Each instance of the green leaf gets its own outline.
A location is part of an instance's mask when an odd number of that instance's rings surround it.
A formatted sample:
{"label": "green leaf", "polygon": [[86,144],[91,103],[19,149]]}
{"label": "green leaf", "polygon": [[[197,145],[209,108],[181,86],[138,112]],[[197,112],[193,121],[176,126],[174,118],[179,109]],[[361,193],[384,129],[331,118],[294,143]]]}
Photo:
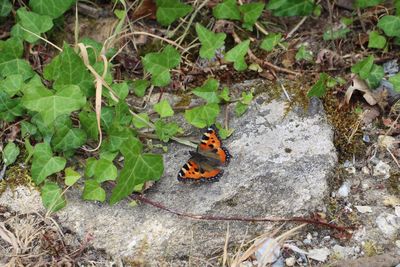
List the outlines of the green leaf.
{"label": "green leaf", "polygon": [[115,120],[114,122],[119,124],[121,126],[128,126],[131,122],[131,117],[130,110],[128,105],[125,101],[121,101],[116,105],[115,106]]}
{"label": "green leaf", "polygon": [[250,44],[250,40],[246,40],[237,45],[226,53],[225,58],[228,62],[234,62],[234,68],[238,71],[242,71],[246,69],[247,65],[244,58],[247,53]]}
{"label": "green leaf", "polygon": [[23,45],[22,40],[21,40],[17,38],[10,38],[4,41],[0,40],[0,67],[2,63],[3,64],[7,64],[8,61],[22,57],[24,49]]}
{"label": "green leaf", "polygon": [[56,129],[56,132],[51,142],[54,151],[59,152],[66,152],[81,147],[84,143],[85,145],[86,141],[87,137],[86,132],[81,129],[77,128],[72,128],[68,127],[64,127]]}
{"label": "green leaf", "polygon": [[44,69],[44,77],[48,80],[55,81],[54,88],[57,88],[63,85],[78,85],[82,91],[86,96],[90,96],[94,94],[93,79],[91,75],[87,70],[82,60],[74,51],[71,47],[64,43],[63,52],[62,52],[51,61]]}
{"label": "green leaf", "polygon": [[0,118],[5,121],[9,122],[13,121],[16,117],[23,115],[24,111],[24,110],[21,104],[21,98],[10,98],[8,94],[4,91],[0,91]]}
{"label": "green leaf", "polygon": [[338,30],[328,29],[328,30],[324,32],[323,36],[323,40],[327,41],[330,40],[342,39],[346,38],[347,33],[351,32],[349,31],[351,30],[347,28],[343,28]]}
{"label": "green leaf", "polygon": [[379,32],[373,31],[369,33],[369,37],[368,48],[372,48],[383,49],[386,45],[386,38],[378,33]]}
{"label": "green leaf", "polygon": [[182,3],[178,0],[156,0],[157,9],[156,16],[157,20],[161,25],[166,26],[170,25],[173,22],[179,18],[184,16],[191,12],[194,9],[189,5],[187,5]]}
{"label": "green leaf", "polygon": [[375,88],[379,86],[380,82],[384,76],[384,71],[383,67],[375,64],[373,64],[373,66],[368,76],[365,80],[370,88]]}
{"label": "green leaf", "polygon": [[314,8],[314,1],[312,0],[270,0],[267,5],[267,9],[271,10],[273,15],[276,16],[305,16],[309,15],[313,12]]}
{"label": "green leaf", "polygon": [[383,2],[383,0],[356,0],[354,4],[355,7],[358,8],[364,8],[368,7],[375,6]]}
{"label": "green leaf", "polygon": [[114,204],[121,200],[125,197],[132,193],[136,185],[143,183],[150,180],[158,180],[163,173],[164,169],[162,156],[157,154],[142,154],[134,149],[135,143],[128,141],[121,148],[121,152],[124,157],[124,166],[121,171],[120,175],[117,179],[117,183],[113,190],[111,195],[110,204]]}
{"label": "green leaf", "polygon": [[366,58],[362,60],[359,61],[359,62],[352,66],[351,71],[352,73],[359,74],[359,75],[362,79],[366,79],[369,76],[373,66],[374,59],[375,58],[371,55]]}
{"label": "green leaf", "polygon": [[136,80],[134,81],[133,82],[133,89],[135,94],[139,97],[143,97],[145,94],[146,90],[150,84],[150,82],[146,80]]}
{"label": "green leaf", "polygon": [[82,196],[84,200],[88,200],[104,202],[106,198],[106,194],[104,189],[100,186],[100,183],[94,180],[86,180],[84,189],[83,194]]}
{"label": "green leaf", "polygon": [[[40,15],[34,12],[30,12],[25,9],[27,8],[19,8],[16,13],[19,20],[19,25],[28,30],[36,34],[36,35],[40,35],[50,30],[53,26],[52,18],[46,15]],[[40,39],[36,36],[28,32],[23,30],[21,37],[28,42],[31,43],[35,42]]]}
{"label": "green leaf", "polygon": [[37,127],[31,123],[30,123],[26,121],[22,121],[21,124],[21,133],[22,137],[31,136],[35,135],[37,132]]}
{"label": "green leaf", "polygon": [[11,12],[12,8],[12,5],[10,1],[8,0],[0,0],[0,17],[4,17],[9,16],[7,15]]}
{"label": "green leaf", "polygon": [[136,115],[138,116],[133,116],[132,121],[132,122],[135,127],[136,128],[140,129],[141,128],[147,127],[149,122],[150,121],[147,113],[140,113]]}
{"label": "green leaf", "polygon": [[158,53],[148,53],[142,60],[143,65],[145,70],[152,74],[152,81],[153,85],[158,86],[164,86],[169,84],[171,80],[169,70],[179,65],[181,57],[177,50],[170,45],[167,45],[162,52]]}
{"label": "green leaf", "polygon": [[378,28],[382,29],[387,36],[392,37],[400,37],[400,17],[396,16],[387,15],[380,18],[378,24],[377,23]]}
{"label": "green leaf", "polygon": [[33,162],[32,160],[31,170],[32,180],[38,185],[45,180],[45,178],[52,174],[56,173],[64,169],[66,162],[65,158],[59,157],[53,157],[53,156],[49,143],[40,143],[35,145],[33,156]]}
{"label": "green leaf", "polygon": [[213,79],[209,79],[200,87],[196,87],[193,91],[194,94],[204,99],[209,103],[219,103],[220,101],[217,90],[219,86],[219,82],[217,80]]}
{"label": "green leaf", "polygon": [[218,19],[224,19],[239,20],[242,18],[241,17],[238,5],[237,6],[236,0],[224,0],[224,1],[213,8],[213,16]]}
{"label": "green leaf", "polygon": [[224,87],[222,91],[219,96],[220,98],[221,99],[227,102],[230,100],[229,92],[229,88],[228,87]]}
{"label": "green leaf", "polygon": [[234,129],[225,128],[224,129],[220,123],[216,123],[216,125],[218,129],[219,137],[220,135],[221,139],[225,139],[229,137],[234,131]]}
{"label": "green leaf", "polygon": [[398,73],[395,75],[390,77],[389,80],[393,85],[394,89],[396,92],[400,92],[400,73]]}
{"label": "green leaf", "polygon": [[[128,95],[129,93],[129,88],[127,82],[124,82],[120,83],[113,83],[112,82],[111,87],[120,101],[124,100]],[[114,102],[111,97],[110,91],[108,89],[104,91],[103,91],[108,98]]]}
{"label": "green leaf", "polygon": [[19,147],[14,144],[13,142],[9,142],[5,147],[3,150],[3,161],[6,166],[8,166],[14,163],[20,152],[20,151]]}
{"label": "green leaf", "polygon": [[247,92],[249,93],[243,92],[242,93],[241,100],[235,104],[235,115],[238,117],[242,116],[247,110],[250,104],[254,97],[252,92]]}
{"label": "green leaf", "polygon": [[198,107],[188,110],[186,110],[184,116],[187,121],[194,126],[198,128],[204,128],[213,124],[215,121],[220,111],[219,105],[216,103],[210,103],[203,106]]}
{"label": "green leaf", "polygon": [[24,80],[28,79],[34,75],[34,71],[33,71],[31,66],[30,65],[26,60],[20,59],[9,60],[6,64],[0,64],[0,75],[5,77],[10,76],[16,74],[18,74],[22,76]]}
{"label": "green leaf", "polygon": [[136,151],[141,151],[142,147],[142,143],[135,137],[134,137],[132,132],[129,128],[123,127],[118,127],[114,126],[116,127],[112,127],[108,133],[108,137],[106,141],[102,147],[103,148],[110,152],[115,152],[119,150],[120,150],[124,143],[130,141],[131,143],[135,143],[135,147]]}
{"label": "green leaf", "polygon": [[29,0],[29,4],[33,11],[39,14],[46,15],[47,15],[53,18],[57,18],[64,14],[75,2],[75,0],[61,0],[63,1],[57,0]]}
{"label": "green leaf", "polygon": [[183,132],[182,130],[177,123],[173,122],[171,123],[167,123],[160,119],[155,122],[155,130],[156,134],[160,140],[164,142],[168,142],[171,137],[178,133],[182,133]]}
{"label": "green leaf", "polygon": [[269,52],[273,50],[276,45],[279,44],[279,43],[282,38],[282,34],[280,33],[271,33],[265,37],[260,46],[260,48],[261,48]]}
{"label": "green leaf", "polygon": [[316,83],[316,84],[312,86],[312,87],[308,93],[307,96],[311,98],[312,97],[321,97],[325,95],[327,90],[326,84],[327,80],[330,77],[325,73],[320,73],[320,75],[319,79]]}
{"label": "green leaf", "polygon": [[312,52],[308,50],[307,50],[306,46],[302,45],[301,45],[295,56],[296,61],[304,60],[308,61],[312,61],[313,57]]}
{"label": "green leaf", "polygon": [[259,2],[257,3],[252,3],[244,4],[239,7],[240,12],[243,14],[243,27],[251,31],[253,30],[253,26],[262,13],[264,8],[264,3]]}
{"label": "green leaf", "polygon": [[174,112],[169,103],[166,99],[165,99],[154,105],[153,109],[159,114],[161,118],[166,117],[172,116],[174,113]]}
{"label": "green leaf", "polygon": [[47,181],[42,187],[41,190],[41,194],[42,202],[45,208],[51,212],[55,212],[61,209],[66,206],[66,201],[62,194],[62,191],[56,183]]}
{"label": "green leaf", "polygon": [[33,87],[26,91],[22,101],[24,106],[28,109],[40,113],[44,123],[47,125],[51,124],[57,117],[64,114],[69,115],[73,111],[77,110],[84,106],[86,102],[86,99],[77,85],[68,85],[60,88],[55,94],[50,90],[43,87]]}
{"label": "green leaf", "polygon": [[200,52],[200,57],[207,59],[212,59],[215,55],[216,50],[224,45],[224,41],[226,37],[226,33],[215,33],[209,30],[200,24],[196,22],[196,31],[202,46],[201,45]]}
{"label": "green leaf", "polygon": [[71,186],[75,184],[81,177],[80,173],[76,172],[73,168],[69,167],[65,169],[65,183],[67,186]]}
{"label": "green leaf", "polygon": [[17,94],[21,90],[23,83],[23,78],[21,74],[16,74],[8,76],[5,80],[0,81],[0,91],[4,91],[5,92],[11,97],[12,97]]}
{"label": "green leaf", "polygon": [[99,183],[110,180],[115,180],[117,176],[117,169],[112,162],[105,159],[101,159],[97,160],[94,158],[88,158],[86,162],[85,176],[90,177],[94,176],[95,181],[99,182]]}
{"label": "green leaf", "polygon": [[79,120],[83,129],[86,133],[88,138],[98,141],[98,136],[99,135],[97,125],[96,114],[93,112],[87,112],[83,111],[79,113]]}

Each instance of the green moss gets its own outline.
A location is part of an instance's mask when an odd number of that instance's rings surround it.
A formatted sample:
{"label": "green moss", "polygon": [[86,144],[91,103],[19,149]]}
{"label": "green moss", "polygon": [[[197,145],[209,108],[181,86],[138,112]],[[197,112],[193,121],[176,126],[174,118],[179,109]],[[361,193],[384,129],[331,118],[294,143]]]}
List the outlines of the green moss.
{"label": "green moss", "polygon": [[0,195],[9,187],[13,190],[15,189],[14,188],[20,185],[30,186],[34,186],[34,185],[30,176],[29,175],[28,169],[23,168],[17,165],[16,165],[9,167],[9,168],[6,172],[5,179],[3,179],[0,183]]}
{"label": "green moss", "polygon": [[387,182],[388,184],[388,186],[387,187],[389,192],[394,195],[400,196],[400,172],[396,172],[391,174]]}

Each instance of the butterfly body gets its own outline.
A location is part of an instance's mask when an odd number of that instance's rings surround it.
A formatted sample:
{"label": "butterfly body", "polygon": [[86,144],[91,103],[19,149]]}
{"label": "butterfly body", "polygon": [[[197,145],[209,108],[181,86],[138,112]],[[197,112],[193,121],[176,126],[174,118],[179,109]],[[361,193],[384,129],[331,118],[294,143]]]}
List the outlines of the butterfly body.
{"label": "butterfly body", "polygon": [[222,175],[224,171],[218,167],[225,166],[229,163],[231,156],[228,150],[223,146],[219,137],[217,128],[214,126],[209,127],[203,135],[200,143],[195,151],[190,152],[191,157],[178,173],[178,180],[183,182],[190,181],[204,182],[217,181]]}

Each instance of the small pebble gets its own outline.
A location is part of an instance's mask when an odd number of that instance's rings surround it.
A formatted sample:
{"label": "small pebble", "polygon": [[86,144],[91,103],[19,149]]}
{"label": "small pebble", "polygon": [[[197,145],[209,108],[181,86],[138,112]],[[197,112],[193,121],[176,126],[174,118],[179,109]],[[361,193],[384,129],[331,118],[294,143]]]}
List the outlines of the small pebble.
{"label": "small pebble", "polygon": [[328,241],[332,238],[330,236],[326,236],[322,238],[325,240]]}
{"label": "small pebble", "polygon": [[362,167],[361,172],[362,170],[362,173],[369,175],[370,173],[370,171],[368,167],[367,166],[363,166],[365,167]]}
{"label": "small pebble", "polygon": [[362,181],[361,184],[362,189],[365,190],[369,189],[370,187],[370,186],[369,182],[365,181]]}
{"label": "small pebble", "polygon": [[398,217],[400,217],[400,206],[395,206],[395,215]]}
{"label": "small pebble", "polygon": [[288,266],[294,266],[296,262],[296,259],[294,257],[290,257],[285,260],[285,264]]}
{"label": "small pebble", "polygon": [[309,239],[304,239],[303,242],[305,245],[311,245],[311,240]]}
{"label": "small pebble", "polygon": [[396,246],[400,249],[400,240],[396,240],[395,242]]}
{"label": "small pebble", "polygon": [[312,235],[314,236],[312,237],[318,237],[319,233],[318,235],[318,232],[314,231]]}
{"label": "small pebble", "polygon": [[342,185],[338,190],[337,195],[340,197],[348,197],[350,190],[350,186],[349,182],[345,181]]}
{"label": "small pebble", "polygon": [[358,254],[359,253],[361,252],[361,248],[358,246],[357,246],[354,248],[354,252]]}
{"label": "small pebble", "polygon": [[312,234],[310,233],[307,234],[307,239],[311,240],[312,238]]}
{"label": "small pebble", "polygon": [[370,141],[370,136],[366,134],[364,134],[363,137],[363,141],[367,143],[371,142]]}
{"label": "small pebble", "polygon": [[382,176],[386,179],[388,179],[390,176],[390,166],[386,163],[382,161],[379,161],[376,165],[373,170],[373,175],[376,176]]}

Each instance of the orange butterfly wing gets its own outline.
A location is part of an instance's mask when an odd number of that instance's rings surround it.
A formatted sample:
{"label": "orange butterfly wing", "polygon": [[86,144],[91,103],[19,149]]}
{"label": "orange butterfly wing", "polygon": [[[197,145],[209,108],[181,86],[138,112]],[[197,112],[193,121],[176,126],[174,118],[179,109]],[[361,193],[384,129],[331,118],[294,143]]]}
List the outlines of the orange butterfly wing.
{"label": "orange butterfly wing", "polygon": [[216,167],[222,165],[226,165],[229,163],[231,156],[227,149],[221,146],[221,141],[218,135],[217,127],[213,126],[209,127],[205,133],[204,133],[196,152],[191,152],[192,157],[189,160],[181,169],[178,174],[178,180],[183,182],[190,181],[206,182],[207,181],[217,181],[222,175],[224,171]]}
{"label": "orange butterfly wing", "polygon": [[218,132],[217,128],[213,125],[212,126],[208,128],[206,132],[203,135],[200,143],[198,147],[198,152],[201,153],[209,155],[210,152],[216,154],[217,159],[221,162],[221,164],[227,165],[230,162],[231,156],[228,150],[224,147],[222,147],[222,145]]}

